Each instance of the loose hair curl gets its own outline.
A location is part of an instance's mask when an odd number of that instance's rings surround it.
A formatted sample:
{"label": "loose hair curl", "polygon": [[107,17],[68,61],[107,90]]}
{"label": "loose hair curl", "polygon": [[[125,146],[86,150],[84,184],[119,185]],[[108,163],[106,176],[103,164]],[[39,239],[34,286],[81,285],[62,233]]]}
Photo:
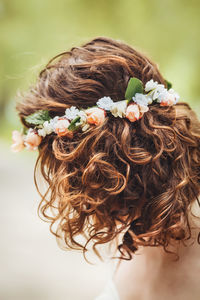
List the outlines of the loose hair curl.
{"label": "loose hair curl", "polygon": [[[109,114],[103,125],[92,127],[86,132],[77,132],[72,140],[66,137],[58,137],[54,135],[46,136],[39,147],[39,155],[35,170],[35,178],[37,187],[36,172],[39,166],[42,175],[48,184],[48,188],[39,205],[39,212],[51,223],[50,229],[58,238],[64,240],[66,248],[81,249],[86,252],[88,242],[93,241],[93,247],[97,254],[96,246],[111,241],[124,231],[122,242],[118,247],[123,259],[130,259],[139,246],[162,246],[166,252],[172,240],[178,240],[183,241],[191,237],[191,229],[188,213],[190,205],[200,195],[200,123],[188,104],[182,102],[172,107],[162,107],[157,103],[149,106],[149,110],[139,121],[132,123],[127,119],[116,118]],[[160,83],[166,84],[156,65],[141,53],[121,42],[105,38],[97,38],[81,47],[76,47],[53,58],[41,72],[36,85],[25,95],[23,100],[17,107],[21,120],[26,125],[24,117],[40,109],[48,109],[51,116],[62,115],[66,108],[74,105],[80,108],[86,108],[95,104],[98,99],[104,96],[110,96],[114,101],[123,100],[129,77],[138,77],[144,84],[152,78]],[[87,233],[86,243],[82,245],[76,237]],[[57,223],[56,230],[52,228]]]}

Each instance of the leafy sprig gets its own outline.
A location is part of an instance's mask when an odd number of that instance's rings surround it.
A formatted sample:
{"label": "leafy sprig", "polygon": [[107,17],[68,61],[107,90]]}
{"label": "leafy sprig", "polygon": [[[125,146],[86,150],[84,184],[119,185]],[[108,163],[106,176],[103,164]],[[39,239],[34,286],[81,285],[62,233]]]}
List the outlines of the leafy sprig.
{"label": "leafy sprig", "polygon": [[50,119],[49,112],[45,110],[40,110],[26,117],[25,118],[25,122],[29,124],[37,126],[42,125],[46,121],[50,121],[51,117]]}
{"label": "leafy sprig", "polygon": [[125,99],[131,101],[133,97],[134,97],[136,93],[143,93],[144,91],[143,85],[142,81],[141,81],[138,79],[134,77],[135,78],[130,78],[125,94]]}

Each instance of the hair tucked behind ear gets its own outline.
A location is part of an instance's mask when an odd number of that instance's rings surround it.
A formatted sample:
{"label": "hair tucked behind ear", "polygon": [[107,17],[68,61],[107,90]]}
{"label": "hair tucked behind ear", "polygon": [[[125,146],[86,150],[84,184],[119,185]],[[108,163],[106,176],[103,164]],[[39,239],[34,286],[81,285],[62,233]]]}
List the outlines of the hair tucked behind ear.
{"label": "hair tucked behind ear", "polygon": [[[77,132],[72,141],[66,137],[46,136],[39,147],[39,155],[36,170],[38,166],[49,187],[40,204],[39,209],[43,216],[51,222],[51,231],[65,242],[66,247],[86,250],[89,241],[94,241],[94,251],[97,245],[109,242],[118,236],[120,232],[126,230],[122,243],[119,247],[123,258],[130,258],[140,245],[147,246],[162,246],[167,252],[169,244],[174,240],[184,240],[190,237],[191,228],[189,223],[188,212],[189,206],[200,195],[200,124],[195,114],[186,103],[181,103],[171,107],[161,107],[157,103],[149,106],[149,110],[139,121],[132,123],[128,120],[109,116],[102,125],[93,127],[84,133]],[[51,116],[62,115],[65,108],[74,105],[80,108],[86,108],[95,104],[98,99],[104,96],[110,96],[114,101],[123,100],[129,77],[137,77],[145,84],[148,80],[153,79],[163,84],[166,84],[156,65],[142,54],[123,43],[105,38],[96,38],[82,47],[76,47],[52,59],[41,73],[37,83],[17,106],[22,122],[26,116],[40,109],[48,109]],[[87,234],[87,242],[83,245],[75,238],[80,234]],[[57,223],[57,229],[53,228]]]}

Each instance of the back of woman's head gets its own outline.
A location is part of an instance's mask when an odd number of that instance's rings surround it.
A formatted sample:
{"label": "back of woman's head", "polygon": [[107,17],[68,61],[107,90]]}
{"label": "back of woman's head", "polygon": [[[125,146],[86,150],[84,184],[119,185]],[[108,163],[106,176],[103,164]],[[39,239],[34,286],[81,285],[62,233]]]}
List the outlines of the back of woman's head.
{"label": "back of woman's head", "polygon": [[[39,147],[39,157],[36,165],[41,167],[41,173],[50,186],[43,197],[39,207],[40,211],[51,223],[51,229],[54,233],[53,225],[57,223],[56,233],[65,243],[67,247],[80,248],[81,246],[76,237],[81,234],[87,234],[86,242],[93,241],[95,245],[106,243],[118,236],[120,232],[124,232],[122,243],[118,245],[123,257],[136,251],[140,245],[149,246],[163,246],[166,251],[172,240],[184,240],[190,237],[191,228],[189,223],[188,212],[191,203],[198,198],[200,190],[200,124],[195,114],[186,103],[181,102],[172,106],[162,106],[157,103],[152,104],[142,118],[135,122],[131,122],[125,118],[119,118],[109,115],[101,125],[91,127],[85,132],[77,131],[72,140],[67,136],[59,137],[53,134],[45,137]],[[74,47],[68,52],[63,53],[51,60],[40,74],[37,83],[17,106],[18,111],[22,121],[26,126],[25,117],[39,110],[48,110],[51,117],[62,115],[64,110],[71,106],[85,109],[94,105],[98,99],[104,96],[109,96],[115,101],[123,100],[126,88],[130,77],[135,77],[141,80],[144,84],[151,79],[155,80],[159,83],[166,84],[156,65],[141,53],[123,43],[105,38],[97,38],[81,47]],[[82,245],[85,250],[88,245]],[[53,212],[49,214],[49,207]]]}

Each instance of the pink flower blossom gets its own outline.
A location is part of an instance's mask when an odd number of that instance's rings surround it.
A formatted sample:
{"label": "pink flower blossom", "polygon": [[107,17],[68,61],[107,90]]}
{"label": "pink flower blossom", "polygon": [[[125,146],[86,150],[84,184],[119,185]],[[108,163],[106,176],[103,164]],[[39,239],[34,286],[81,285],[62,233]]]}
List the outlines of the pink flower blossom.
{"label": "pink flower blossom", "polygon": [[99,125],[103,124],[103,123],[105,120],[106,113],[103,109],[95,107],[88,109],[85,111],[87,115],[87,123],[90,124]]}
{"label": "pink flower blossom", "polygon": [[67,119],[63,118],[59,118],[55,125],[55,129],[54,127],[55,132],[59,137],[66,136],[70,138],[74,137],[73,136],[73,132],[70,130],[68,128],[70,124],[70,123]]}
{"label": "pink flower blossom", "polygon": [[126,118],[127,118],[132,122],[134,122],[140,118],[140,113],[139,106],[136,104],[132,104],[128,105],[128,106],[126,110]]}
{"label": "pink flower blossom", "polygon": [[24,139],[24,143],[27,149],[30,150],[36,150],[37,148],[40,144],[42,140],[42,137],[38,135],[38,134],[35,130],[31,129],[30,128],[27,134]]}
{"label": "pink flower blossom", "polygon": [[11,150],[14,152],[18,152],[22,150],[23,150],[24,146],[24,141],[23,136],[19,131],[15,130],[12,132],[12,136],[13,144],[11,146]]}

